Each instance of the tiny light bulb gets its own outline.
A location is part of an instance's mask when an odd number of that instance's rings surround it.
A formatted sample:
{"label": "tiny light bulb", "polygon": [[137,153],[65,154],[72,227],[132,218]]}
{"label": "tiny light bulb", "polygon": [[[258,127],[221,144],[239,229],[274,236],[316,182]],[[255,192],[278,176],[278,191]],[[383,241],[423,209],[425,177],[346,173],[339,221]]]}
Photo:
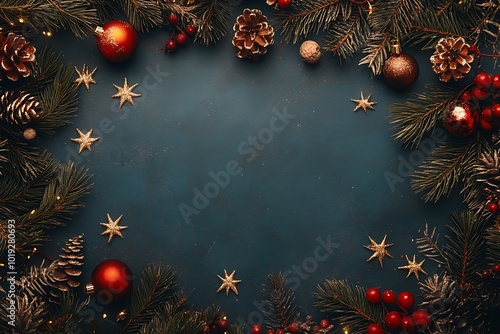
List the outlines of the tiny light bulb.
{"label": "tiny light bulb", "polygon": [[105,312],[102,316],[103,319],[106,319],[107,318],[107,314]]}

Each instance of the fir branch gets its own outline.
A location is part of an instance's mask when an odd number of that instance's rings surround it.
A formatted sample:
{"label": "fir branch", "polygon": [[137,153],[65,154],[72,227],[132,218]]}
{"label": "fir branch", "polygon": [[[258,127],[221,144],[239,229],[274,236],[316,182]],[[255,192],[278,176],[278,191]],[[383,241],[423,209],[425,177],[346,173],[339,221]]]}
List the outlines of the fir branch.
{"label": "fir branch", "polygon": [[472,293],[469,287],[478,285],[480,281],[480,276],[476,274],[482,269],[482,260],[485,249],[485,243],[484,241],[486,229],[486,225],[484,220],[469,211],[451,215],[451,223],[447,225],[450,232],[446,235],[447,243],[444,245],[443,250],[449,260],[449,273],[452,278],[457,281],[459,295],[461,300],[467,297]]}
{"label": "fir branch", "polygon": [[358,12],[352,15],[346,20],[336,20],[330,27],[325,40],[323,49],[333,52],[333,54],[341,59],[347,59],[353,56],[365,44],[370,32],[370,29],[365,16]]}
{"label": "fir branch", "polygon": [[83,320],[82,314],[83,316],[86,307],[88,306],[90,300],[89,298],[82,302],[76,297],[72,291],[64,292],[59,291],[58,298],[59,304],[55,307],[51,308],[51,312],[49,316],[51,320],[47,321],[46,326],[47,333],[59,334],[60,333],[74,333],[76,329],[80,326]]}
{"label": "fir branch", "polygon": [[54,267],[53,265],[47,266],[46,267],[43,260],[39,266],[31,266],[27,274],[21,277],[16,283],[18,286],[18,294],[26,294],[32,299],[46,295],[55,282],[52,274]]}
{"label": "fir branch", "polygon": [[445,109],[453,102],[457,100],[457,90],[449,87],[439,87],[429,85],[423,94],[412,93],[410,97],[405,103],[401,104],[397,103],[393,104],[389,107],[389,111],[393,128],[397,131],[394,136],[395,139],[402,142],[406,146],[414,147],[418,146],[425,133],[433,129]]}
{"label": "fir branch", "polygon": [[368,65],[370,68],[373,74],[377,75],[382,73],[383,67],[385,61],[388,57],[390,50],[391,40],[395,37],[389,32],[382,33],[372,33],[367,41],[367,46],[363,49],[363,53],[368,54],[359,61],[358,65]]}
{"label": "fir branch", "polygon": [[156,310],[154,315],[151,320],[143,325],[137,333],[141,334],[160,333],[178,334],[193,333],[202,333],[202,324],[197,317],[189,313],[180,312],[171,314],[164,307],[159,310]]}
{"label": "fir branch", "polygon": [[428,232],[430,231],[427,223],[423,232],[423,237],[417,238],[416,242],[419,252],[423,253],[426,257],[439,264],[446,264],[447,260],[441,249],[438,244],[439,235],[436,235],[436,228],[433,228],[432,232]]}
{"label": "fir branch", "polygon": [[198,18],[198,29],[196,35],[196,40],[199,40],[206,45],[213,43],[225,36],[229,28],[229,19],[231,15],[233,7],[232,5],[232,1],[228,0],[204,0],[199,3],[194,10],[194,12]]}
{"label": "fir branch", "polygon": [[86,0],[90,3],[90,7],[95,9],[99,22],[106,22],[110,21],[114,18],[117,17],[118,9],[116,5],[116,0],[108,1],[110,0]]}
{"label": "fir branch", "polygon": [[265,324],[270,328],[275,330],[281,328],[287,328],[288,325],[292,323],[297,312],[293,302],[295,298],[293,291],[286,287],[286,283],[282,274],[280,273],[277,275],[268,275],[268,286],[265,286],[262,292],[266,299],[264,302],[267,308],[262,311],[265,317]]}
{"label": "fir branch", "polygon": [[10,333],[15,334],[19,333],[28,334],[36,334],[43,333],[43,329],[45,324],[45,317],[47,313],[47,304],[40,298],[31,298],[24,294],[16,294],[16,306],[15,321],[12,322],[16,325],[12,327],[9,323],[10,320],[7,316],[7,307],[10,303],[8,299],[4,299],[1,304],[2,308],[0,315],[1,320],[0,323],[0,329],[2,333]]}
{"label": "fir branch", "polygon": [[477,161],[478,154],[481,150],[481,139],[475,138],[467,142],[459,141],[449,141],[445,142],[434,150],[424,161],[421,167],[411,174],[412,178],[411,186],[415,193],[422,193],[422,199],[426,202],[437,202],[440,198],[448,196],[451,190],[464,179],[466,170],[470,170],[474,166]]}
{"label": "fir branch", "polygon": [[163,17],[162,12],[160,7],[156,1],[146,0],[120,0],[120,3],[127,17],[132,25],[140,32],[148,32],[151,28],[159,26],[163,23]]}
{"label": "fir branch", "polygon": [[489,266],[500,263],[500,230],[498,226],[491,226],[486,229],[485,242],[487,247],[486,254],[487,261]]}
{"label": "fir branch", "polygon": [[156,266],[152,265],[148,265],[144,270],[140,281],[133,291],[131,304],[128,309],[129,319],[121,331],[121,333],[136,333],[155,316],[155,311],[171,298],[171,293],[175,286],[175,272],[169,267]]}
{"label": "fir branch", "polygon": [[366,299],[366,291],[363,287],[349,285],[346,280],[326,280],[322,286],[318,286],[318,291],[312,295],[315,299],[314,306],[323,312],[331,313],[336,321],[338,321],[341,327],[346,327],[350,328],[350,333],[357,334],[365,333],[368,326],[373,323],[383,324],[384,310],[381,304],[373,305],[368,303]]}
{"label": "fir branch", "polygon": [[342,13],[351,14],[353,4],[349,1],[329,0],[318,0],[316,1],[302,1],[295,4],[290,9],[290,11],[279,11],[275,14],[279,22],[278,29],[282,30],[281,34],[286,43],[292,42],[294,45],[299,39],[314,33],[317,34],[322,31],[327,30],[331,23],[338,19]]}
{"label": "fir branch", "polygon": [[161,0],[161,6],[165,15],[172,13],[176,14],[183,25],[192,24],[199,27],[198,17],[197,19],[195,12],[198,6],[199,5],[187,5],[181,4],[167,0]]}
{"label": "fir branch", "polygon": [[8,162],[8,158],[7,155],[8,151],[7,144],[8,144],[7,139],[3,139],[5,140],[0,140],[0,176],[2,175],[2,171],[4,167],[4,165],[3,164]]}

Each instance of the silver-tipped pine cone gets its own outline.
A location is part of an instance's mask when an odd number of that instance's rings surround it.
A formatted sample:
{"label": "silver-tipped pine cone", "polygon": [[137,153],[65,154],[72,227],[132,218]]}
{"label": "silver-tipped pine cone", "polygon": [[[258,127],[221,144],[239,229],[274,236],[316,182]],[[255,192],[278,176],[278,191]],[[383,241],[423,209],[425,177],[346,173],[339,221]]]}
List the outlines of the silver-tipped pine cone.
{"label": "silver-tipped pine cone", "polygon": [[35,97],[28,93],[23,91],[9,91],[0,93],[0,119],[1,119],[11,124],[18,125],[22,125],[27,124],[34,120],[38,119],[43,111],[40,103],[36,99]]}
{"label": "silver-tipped pine cone", "polygon": [[16,81],[21,77],[25,78],[31,75],[34,62],[36,58],[35,54],[36,48],[31,43],[26,40],[24,36],[11,32],[7,33],[0,33],[0,81],[7,79],[12,81]]}
{"label": "silver-tipped pine cone", "polygon": [[238,16],[236,22],[233,27],[235,33],[232,42],[236,50],[236,55],[240,58],[247,58],[256,59],[267,53],[267,47],[274,44],[274,31],[272,27],[269,23],[267,17],[263,15],[261,11],[257,9],[248,9],[244,9],[243,14]]}

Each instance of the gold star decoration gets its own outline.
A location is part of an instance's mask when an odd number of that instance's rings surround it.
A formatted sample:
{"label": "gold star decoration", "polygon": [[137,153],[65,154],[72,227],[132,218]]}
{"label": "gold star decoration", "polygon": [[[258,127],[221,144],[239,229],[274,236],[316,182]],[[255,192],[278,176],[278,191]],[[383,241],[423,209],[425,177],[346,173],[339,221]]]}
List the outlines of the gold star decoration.
{"label": "gold star decoration", "polygon": [[75,70],[79,77],[74,81],[77,83],[77,87],[78,87],[83,83],[88,91],[90,91],[90,83],[96,84],[95,80],[92,77],[97,69],[97,67],[94,68],[90,74],[88,71],[88,67],[84,63],[83,67],[82,72],[79,71],[75,65]]}
{"label": "gold star decoration", "polygon": [[81,132],[78,128],[76,129],[80,137],[78,138],[70,138],[72,141],[77,143],[80,145],[79,148],[78,154],[79,154],[85,149],[89,149],[87,150],[91,151],[91,145],[95,142],[101,138],[97,137],[93,138],[91,136],[93,129],[92,129],[86,133]]}
{"label": "gold star decoration", "polygon": [[138,85],[137,83],[129,87],[127,82],[127,78],[125,78],[123,87],[120,87],[114,84],[112,85],[119,91],[111,97],[116,98],[120,98],[120,101],[119,108],[121,108],[125,102],[129,102],[130,104],[134,106],[134,102],[133,97],[139,97],[142,95],[137,93],[133,93],[132,90]]}
{"label": "gold star decoration", "polygon": [[368,237],[370,241],[373,244],[369,245],[363,247],[367,248],[375,253],[367,260],[367,262],[377,257],[381,267],[383,267],[383,258],[386,256],[393,258],[388,252],[386,248],[393,245],[394,244],[385,244],[387,235],[385,235],[381,243],[377,244],[371,237]]}
{"label": "gold star decoration", "polygon": [[426,260],[423,260],[419,263],[416,262],[415,255],[413,255],[413,259],[411,262],[409,259],[407,255],[406,254],[406,259],[409,265],[398,267],[398,269],[405,269],[409,270],[407,275],[406,278],[407,278],[413,273],[416,277],[418,281],[419,277],[419,272],[423,272],[426,276],[427,274],[422,268],[422,266],[425,261]]}
{"label": "gold star decoration", "polygon": [[109,244],[114,236],[115,235],[120,236],[122,239],[123,237],[121,230],[128,228],[128,226],[120,226],[118,225],[121,220],[123,216],[124,215],[120,215],[114,222],[112,219],[109,214],[107,214],[108,222],[109,223],[101,223],[99,224],[106,227],[106,229],[101,235],[109,234],[108,242]]}
{"label": "gold star decoration", "polygon": [[224,273],[225,277],[224,278],[218,275],[217,276],[222,280],[222,284],[221,285],[216,292],[217,293],[224,289],[226,290],[226,296],[227,294],[228,296],[230,288],[236,295],[238,295],[238,291],[236,287],[236,284],[241,282],[241,280],[236,280],[234,279],[235,269],[229,276],[227,273],[226,269],[224,269]]}
{"label": "gold star decoration", "polygon": [[357,105],[354,110],[355,113],[358,109],[363,109],[364,113],[367,114],[367,109],[371,109],[374,110],[374,109],[373,105],[378,103],[376,102],[369,102],[369,100],[371,96],[371,94],[367,97],[365,98],[362,91],[361,92],[361,99],[352,99],[350,100],[357,103]]}

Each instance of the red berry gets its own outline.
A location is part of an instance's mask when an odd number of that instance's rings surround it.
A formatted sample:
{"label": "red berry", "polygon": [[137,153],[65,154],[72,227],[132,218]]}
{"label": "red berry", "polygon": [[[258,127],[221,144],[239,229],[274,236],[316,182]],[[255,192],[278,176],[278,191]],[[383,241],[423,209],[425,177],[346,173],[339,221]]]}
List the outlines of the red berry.
{"label": "red berry", "polygon": [[493,118],[492,109],[490,107],[486,107],[482,110],[481,114],[481,118],[487,121],[491,122]]}
{"label": "red berry", "polygon": [[171,52],[175,51],[177,47],[177,43],[172,39],[170,39],[166,42],[165,49],[167,52]]}
{"label": "red berry", "polygon": [[495,89],[500,89],[500,74],[494,74],[491,78],[492,83],[492,87]]}
{"label": "red berry", "polygon": [[297,323],[293,323],[291,324],[287,327],[287,331],[293,334],[299,332],[299,324]]}
{"label": "red berry", "polygon": [[430,323],[430,318],[428,312],[422,309],[418,309],[413,312],[412,317],[414,323],[416,327],[420,330],[424,330],[429,327]]}
{"label": "red berry", "polygon": [[485,88],[489,88],[491,86],[492,80],[491,76],[486,72],[483,71],[476,75],[474,81],[476,85],[481,86]]}
{"label": "red berry", "polygon": [[470,91],[466,90],[468,91],[464,91],[460,97],[460,99],[464,101],[468,101],[472,99],[472,95]]}
{"label": "red berry", "polygon": [[329,327],[330,325],[330,324],[329,320],[325,319],[324,319],[320,321],[319,325],[321,329],[325,329]]}
{"label": "red berry", "polygon": [[385,323],[389,328],[394,329],[399,328],[401,324],[401,316],[399,312],[391,311],[387,313],[385,319]]}
{"label": "red berry", "polygon": [[498,209],[498,204],[493,202],[492,202],[488,204],[488,209],[491,213],[495,213]]}
{"label": "red berry", "polygon": [[383,334],[384,332],[383,327],[377,324],[372,324],[368,326],[367,330],[367,334]]}
{"label": "red berry", "polygon": [[385,304],[395,304],[396,302],[396,293],[392,290],[387,290],[383,292],[382,299]]}
{"label": "red berry", "polygon": [[278,329],[276,332],[276,334],[285,334],[285,331],[282,329]]}
{"label": "red berry", "polygon": [[176,25],[177,24],[179,20],[176,14],[172,13],[168,16],[168,22],[173,25]]}
{"label": "red berry", "polygon": [[491,270],[487,269],[486,269],[482,271],[480,276],[481,276],[482,279],[486,281],[490,280],[492,278],[492,274]]}
{"label": "red berry", "polygon": [[398,305],[403,308],[403,309],[408,310],[412,308],[414,304],[414,297],[412,293],[408,292],[401,292],[398,296],[397,301]]}
{"label": "red berry", "polygon": [[223,330],[226,330],[227,328],[227,326],[228,324],[226,319],[221,319],[218,323],[218,327]]}
{"label": "red berry", "polygon": [[186,26],[185,29],[186,34],[191,35],[195,34],[197,30],[197,28],[193,25],[190,24]]}
{"label": "red berry", "polygon": [[188,38],[186,34],[181,32],[175,35],[175,43],[176,41],[177,45],[181,45],[181,46],[186,44],[188,40]]}
{"label": "red berry", "polygon": [[474,86],[471,93],[473,97],[480,101],[485,100],[490,96],[490,92],[485,87],[479,86]]}
{"label": "red berry", "polygon": [[267,334],[275,334],[275,331],[273,330],[267,330]]}
{"label": "red berry", "polygon": [[318,325],[314,325],[312,328],[312,333],[318,333],[321,329],[322,328]]}
{"label": "red berry", "polygon": [[290,6],[291,4],[291,0],[278,0],[278,4],[279,8],[286,8]]}
{"label": "red berry", "polygon": [[500,272],[500,264],[495,264],[492,266],[492,270],[495,274],[499,274]]}
{"label": "red berry", "polygon": [[258,324],[254,324],[251,328],[251,334],[262,334],[262,326]]}
{"label": "red berry", "polygon": [[492,114],[494,118],[496,118],[500,119],[500,104],[493,104],[491,108]]}
{"label": "red berry", "polygon": [[375,304],[380,302],[381,298],[381,293],[379,289],[375,288],[368,288],[366,292],[366,298],[369,303]]}
{"label": "red berry", "polygon": [[479,123],[482,129],[488,131],[492,130],[493,128],[493,123],[491,121],[487,121],[487,120],[481,118],[479,121]]}
{"label": "red berry", "polygon": [[406,332],[411,333],[414,329],[415,325],[411,317],[409,316],[403,316],[401,320],[401,328]]}

